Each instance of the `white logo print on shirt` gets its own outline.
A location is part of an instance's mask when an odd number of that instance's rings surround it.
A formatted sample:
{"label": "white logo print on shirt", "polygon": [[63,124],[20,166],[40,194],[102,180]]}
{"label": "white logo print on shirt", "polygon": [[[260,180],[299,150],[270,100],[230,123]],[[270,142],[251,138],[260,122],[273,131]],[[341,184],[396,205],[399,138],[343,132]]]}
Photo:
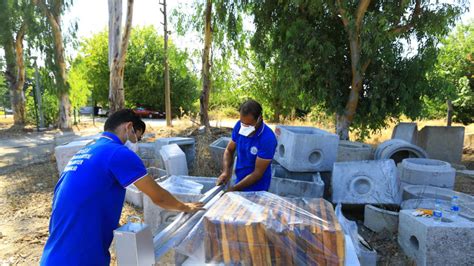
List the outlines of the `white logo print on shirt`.
{"label": "white logo print on shirt", "polygon": [[256,155],[258,151],[257,147],[253,146],[254,147],[251,147],[250,151],[252,155]]}

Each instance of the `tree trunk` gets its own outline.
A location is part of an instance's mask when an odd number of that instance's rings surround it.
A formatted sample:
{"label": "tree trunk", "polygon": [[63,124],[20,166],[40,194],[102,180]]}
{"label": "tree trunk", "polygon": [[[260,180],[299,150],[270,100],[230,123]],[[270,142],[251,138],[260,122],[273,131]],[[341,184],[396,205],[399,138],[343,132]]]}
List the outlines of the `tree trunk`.
{"label": "tree trunk", "polygon": [[110,71],[109,82],[109,115],[125,107],[123,80],[124,75],[125,61],[131,29],[133,10],[133,0],[128,0],[127,7],[127,15],[124,34],[122,38],[121,35],[122,0],[109,0],[109,67]]}
{"label": "tree trunk", "polygon": [[66,66],[64,52],[62,33],[60,27],[60,20],[59,15],[56,20],[58,27],[53,27],[55,48],[55,54],[56,64],[58,68],[58,74],[56,78],[59,89],[60,110],[59,115],[59,129],[71,129],[71,106],[68,92],[69,90],[69,85],[67,81]]}
{"label": "tree trunk", "polygon": [[70,120],[71,112],[71,105],[68,92],[66,91],[61,91],[59,95],[60,107],[59,105],[60,110],[59,115],[59,124],[61,129],[66,129],[71,128],[71,118]]}
{"label": "tree trunk", "polygon": [[204,47],[202,61],[202,91],[200,97],[200,119],[201,125],[205,126],[208,131],[210,128],[209,117],[208,112],[210,91],[211,89],[211,83],[210,70],[211,66],[210,57],[210,52],[212,41],[211,21],[212,9],[212,0],[206,0],[205,23],[205,30]]}
{"label": "tree trunk", "polygon": [[[56,68],[56,74],[55,76],[58,87],[59,105],[59,129],[71,129],[71,106],[69,98],[69,85],[67,81],[66,65],[65,60],[65,55],[63,43],[62,32],[60,25],[61,25],[61,14],[56,10],[61,10],[61,7],[56,6],[51,9],[47,6],[44,0],[38,2],[40,7],[43,11],[47,17],[53,32],[54,47],[54,51]],[[60,1],[60,6],[62,3]],[[54,9],[54,12],[51,10]]]}
{"label": "tree trunk", "polygon": [[452,124],[453,110],[454,112],[452,102],[451,100],[447,100],[447,125],[449,128]]}
{"label": "tree trunk", "polygon": [[[352,76],[351,87],[349,97],[344,110],[344,114],[337,114],[336,122],[336,134],[338,134],[341,140],[349,140],[349,132],[350,126],[353,121],[354,117],[356,113],[358,103],[360,91],[362,87],[363,78],[363,74],[368,64],[367,62],[364,66],[360,66],[360,57],[361,53],[360,48],[360,44],[357,37],[350,37],[351,68]],[[353,36],[357,34],[349,34]]]}
{"label": "tree trunk", "polygon": [[340,17],[348,35],[350,49],[351,65],[352,78],[350,92],[343,114],[336,114],[336,134],[338,134],[341,140],[349,140],[349,130],[355,116],[357,108],[360,92],[362,88],[363,76],[367,67],[370,63],[370,59],[362,65],[361,62],[361,45],[360,34],[364,17],[371,0],[361,0],[358,4],[355,13],[349,16],[348,13],[341,1],[342,0],[337,0],[336,4],[338,8]]}
{"label": "tree trunk", "polygon": [[125,106],[124,94],[123,77],[123,73],[124,68],[120,69],[117,65],[113,64],[113,66],[110,72],[109,85],[109,114],[113,113],[124,108]]}
{"label": "tree trunk", "polygon": [[6,68],[5,77],[9,84],[9,89],[14,121],[14,125],[22,127],[25,123],[25,98],[23,90],[25,82],[25,71],[23,51],[23,42],[26,30],[26,24],[23,23],[14,41],[13,38],[9,38],[4,42],[4,47],[6,62]]}
{"label": "tree trunk", "polygon": [[274,112],[272,122],[276,123],[280,123],[280,112],[279,107],[275,107],[277,108],[274,108]]}
{"label": "tree trunk", "polygon": [[166,123],[168,127],[172,126],[172,120],[170,92],[170,81],[169,74],[168,51],[168,44],[167,13],[167,9],[166,0],[163,0],[162,4],[163,6],[162,12],[164,17],[164,56],[165,54],[164,63],[165,71],[164,75],[165,89],[165,107],[166,119]]}

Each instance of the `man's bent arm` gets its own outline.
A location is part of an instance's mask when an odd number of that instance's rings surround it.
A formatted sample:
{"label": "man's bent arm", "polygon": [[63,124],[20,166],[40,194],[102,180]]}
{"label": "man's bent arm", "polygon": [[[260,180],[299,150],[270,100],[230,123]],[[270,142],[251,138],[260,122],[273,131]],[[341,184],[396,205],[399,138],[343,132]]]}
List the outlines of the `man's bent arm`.
{"label": "man's bent arm", "polygon": [[239,191],[254,184],[255,183],[259,180],[260,180],[267,168],[270,164],[271,160],[262,159],[257,157],[254,171],[250,174],[248,175],[237,184],[230,189],[230,191]]}
{"label": "man's bent arm", "polygon": [[223,163],[223,173],[230,176],[232,173],[232,169],[234,161],[234,155],[236,148],[236,144],[235,142],[231,140],[228,144],[225,151],[224,150]]}
{"label": "man's bent arm", "polygon": [[134,184],[138,189],[144,193],[157,205],[165,209],[172,210],[183,211],[187,211],[187,206],[182,202],[177,199],[170,193],[159,185],[156,182],[150,175],[146,175],[146,176],[135,182]]}

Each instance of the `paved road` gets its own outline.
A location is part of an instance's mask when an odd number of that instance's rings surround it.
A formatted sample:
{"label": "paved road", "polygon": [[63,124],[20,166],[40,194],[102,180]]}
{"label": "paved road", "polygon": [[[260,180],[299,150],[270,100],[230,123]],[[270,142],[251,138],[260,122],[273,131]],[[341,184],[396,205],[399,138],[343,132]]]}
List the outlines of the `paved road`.
{"label": "paved road", "polygon": [[[234,123],[238,120],[224,120],[220,121],[212,120],[210,123],[212,127],[232,127],[236,124]],[[153,119],[143,118],[142,120],[147,124],[152,126],[155,127],[162,127],[166,126],[166,120],[164,119]],[[98,117],[94,120],[99,123],[105,123],[105,122],[107,118],[105,117]],[[92,121],[92,118],[88,116],[89,117],[81,117],[81,122],[85,121],[89,122]],[[176,119],[175,118],[172,122],[173,124],[177,124],[181,123],[181,121]]]}
{"label": "paved road", "polygon": [[99,129],[95,128],[90,128],[77,134],[73,132],[59,133],[31,133],[19,138],[1,139],[0,142],[0,174],[8,172],[13,169],[32,164],[51,160],[54,151],[54,147],[71,141],[74,139],[94,135],[99,133]]}
{"label": "paved road", "polygon": [[[0,174],[8,172],[16,168],[36,163],[52,160],[55,146],[60,145],[81,137],[86,137],[100,133],[103,124],[107,118],[99,117],[95,118],[96,126],[95,128],[90,128],[79,133],[68,132],[64,133],[51,133],[37,132],[29,133],[24,136],[18,138],[0,139]],[[146,124],[154,128],[166,126],[166,120],[162,119],[143,119]],[[211,121],[211,126],[229,127],[233,127],[236,121],[229,121]],[[85,122],[92,121],[92,117],[81,117],[81,122]],[[182,122],[177,120],[173,120],[174,125]]]}

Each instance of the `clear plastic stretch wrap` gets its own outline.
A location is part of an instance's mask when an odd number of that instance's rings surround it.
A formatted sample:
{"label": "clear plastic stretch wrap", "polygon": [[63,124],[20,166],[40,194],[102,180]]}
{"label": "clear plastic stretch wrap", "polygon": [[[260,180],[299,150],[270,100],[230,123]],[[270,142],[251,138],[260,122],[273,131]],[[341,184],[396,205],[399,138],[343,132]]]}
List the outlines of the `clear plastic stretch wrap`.
{"label": "clear plastic stretch wrap", "polygon": [[177,247],[178,252],[190,257],[195,261],[210,263],[223,263],[228,265],[344,265],[345,253],[344,233],[337,219],[331,204],[323,199],[316,198],[310,199],[295,199],[283,198],[268,192],[233,192],[225,194],[211,207],[207,211],[196,225]]}

